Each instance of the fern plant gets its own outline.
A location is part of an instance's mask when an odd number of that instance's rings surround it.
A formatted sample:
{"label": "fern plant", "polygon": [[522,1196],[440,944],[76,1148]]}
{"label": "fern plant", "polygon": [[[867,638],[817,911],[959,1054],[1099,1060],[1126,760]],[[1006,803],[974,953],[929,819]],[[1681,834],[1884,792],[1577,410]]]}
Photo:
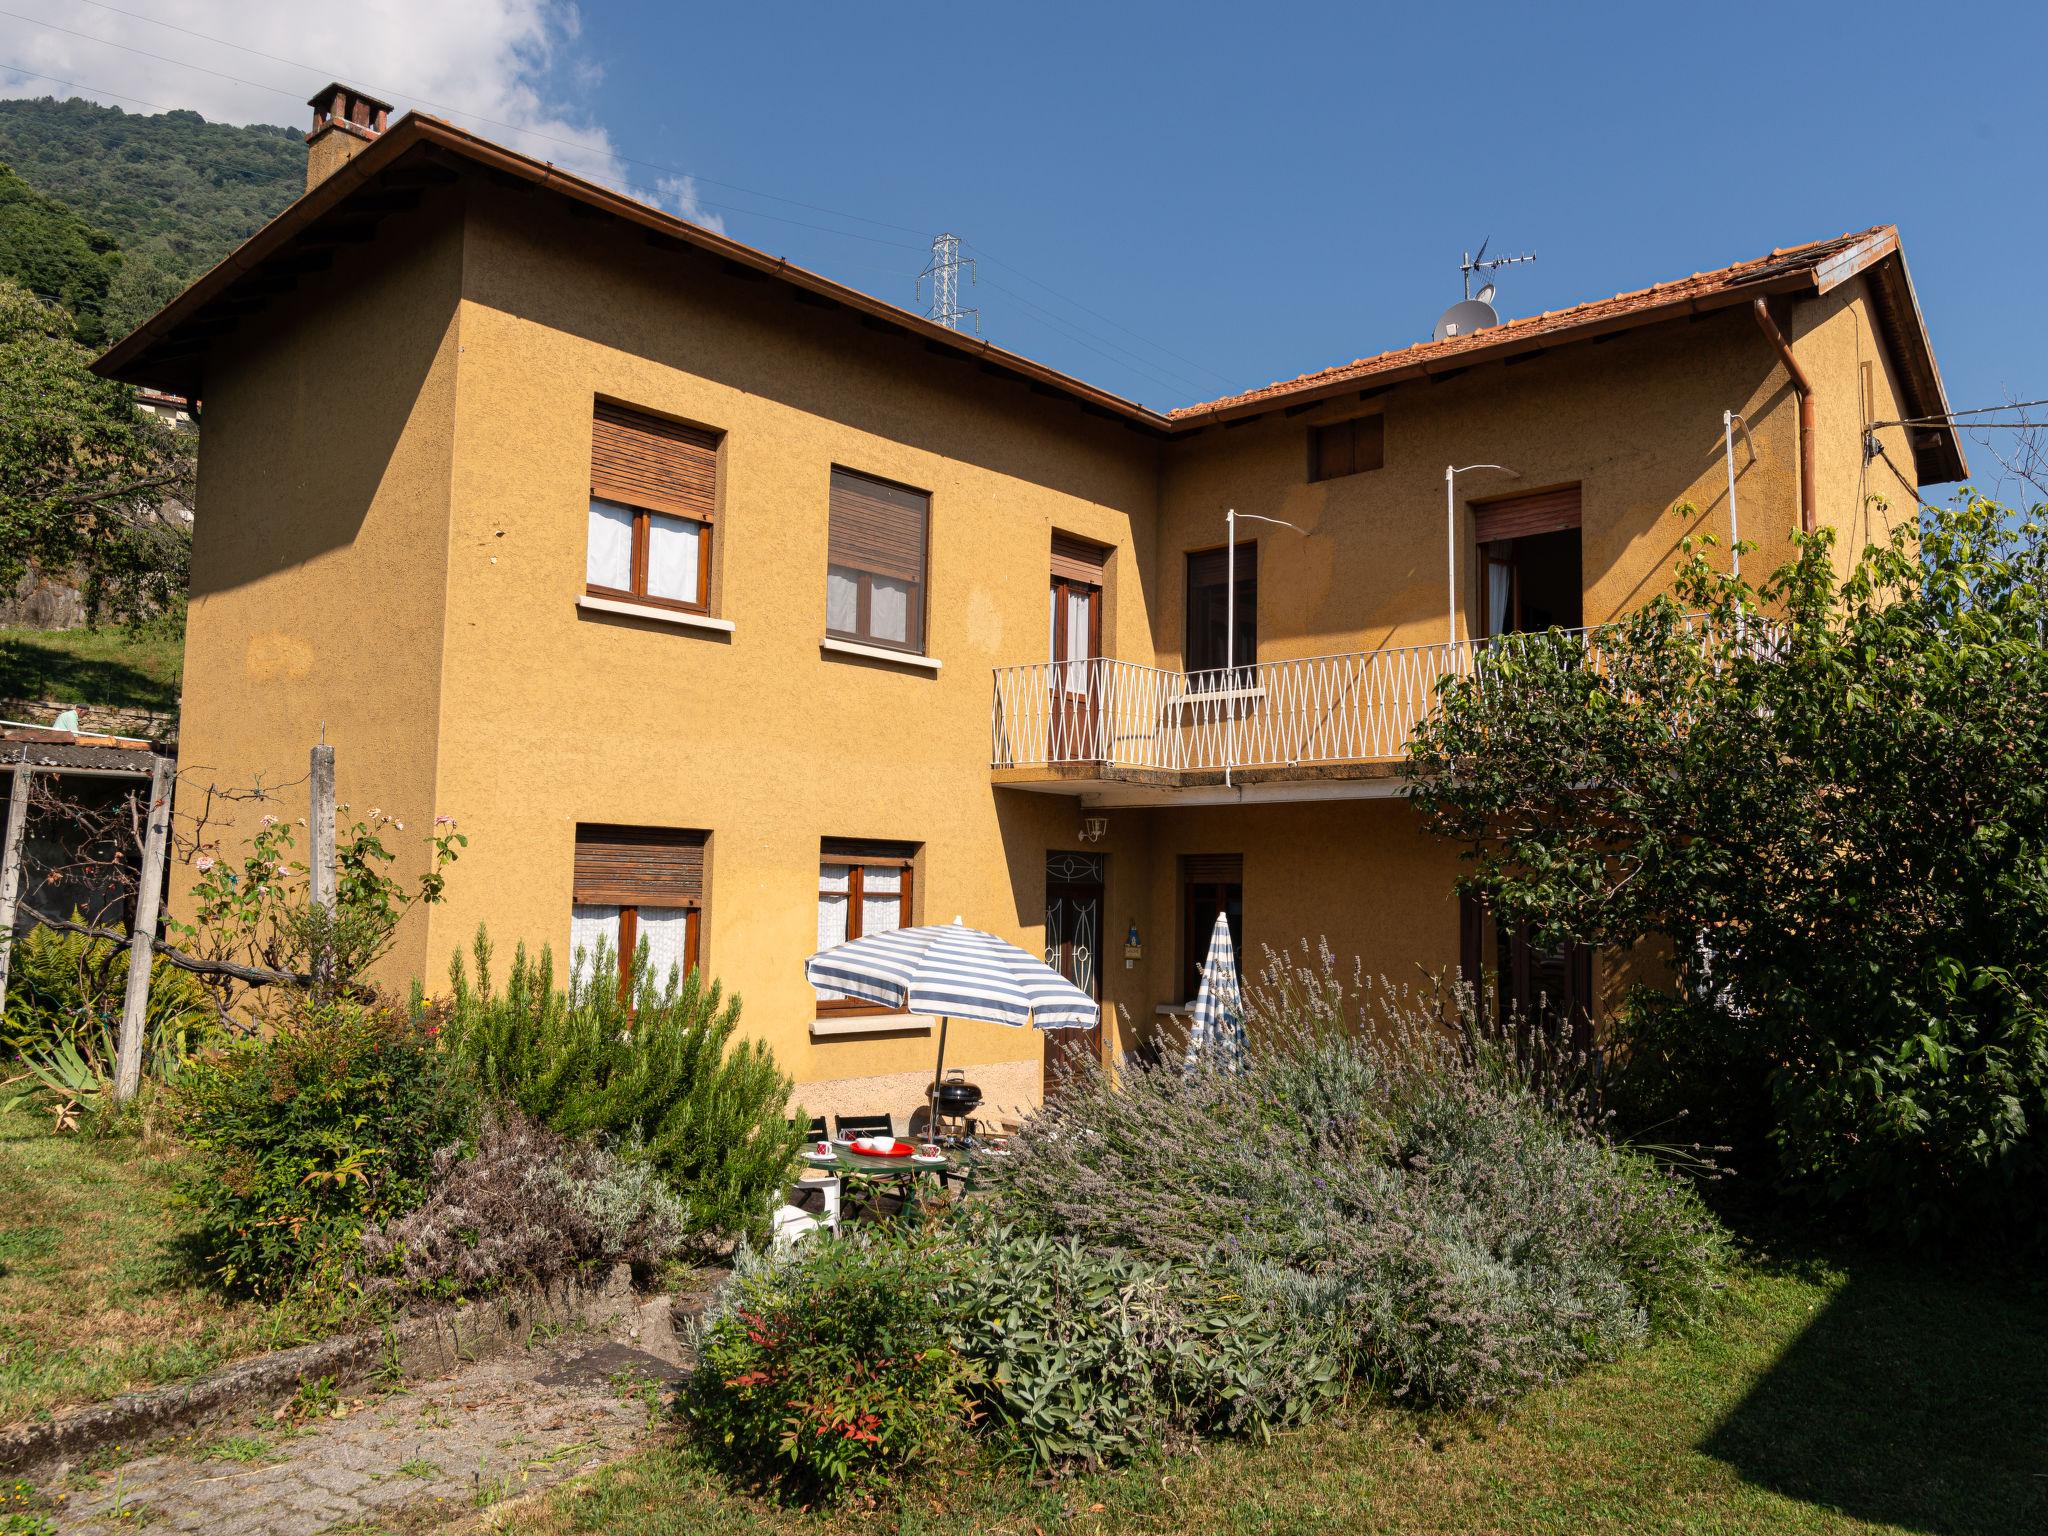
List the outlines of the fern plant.
{"label": "fern plant", "polygon": [[737,1039],[741,1002],[699,972],[656,979],[644,943],[633,957],[621,988],[617,960],[602,941],[584,974],[557,988],[551,951],[544,948],[537,960],[518,948],[501,991],[494,981],[488,935],[480,929],[473,947],[475,979],[460,953],[453,960],[444,1041],[486,1097],[509,1101],[533,1118],[572,1138],[600,1137],[626,1156],[649,1161],[681,1200],[696,1237],[760,1236],[778,1192],[788,1180],[803,1136],[786,1120],[791,1084],[763,1042]]}

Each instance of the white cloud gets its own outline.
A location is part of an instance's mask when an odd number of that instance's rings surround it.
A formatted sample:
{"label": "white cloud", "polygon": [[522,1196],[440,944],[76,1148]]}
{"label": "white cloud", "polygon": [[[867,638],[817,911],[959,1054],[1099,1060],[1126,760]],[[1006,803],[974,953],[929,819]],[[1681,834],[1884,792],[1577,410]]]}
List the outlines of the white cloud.
{"label": "white cloud", "polygon": [[687,175],[661,175],[656,180],[657,196],[652,200],[664,205],[681,217],[720,234],[726,233],[722,217],[701,208],[695,178]]}
{"label": "white cloud", "polygon": [[392,101],[397,109],[438,115],[514,149],[668,206],[717,230],[723,223],[698,209],[694,184],[688,176],[659,176],[653,194],[635,188],[636,175],[586,103],[602,88],[601,66],[580,47],[580,18],[563,0],[134,0],[14,0],[9,6],[48,25],[0,19],[0,96],[81,95],[139,112],[161,107],[189,108],[214,121],[307,126],[311,113],[303,100],[332,78]]}

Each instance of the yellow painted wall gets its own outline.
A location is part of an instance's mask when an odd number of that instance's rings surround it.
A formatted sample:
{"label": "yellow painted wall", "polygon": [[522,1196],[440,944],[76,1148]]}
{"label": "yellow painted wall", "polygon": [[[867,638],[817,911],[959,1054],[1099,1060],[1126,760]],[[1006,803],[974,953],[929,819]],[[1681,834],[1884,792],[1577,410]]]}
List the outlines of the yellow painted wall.
{"label": "yellow painted wall", "polygon": [[[574,825],[593,820],[710,831],[703,964],[745,999],[745,1018],[800,1082],[897,1078],[895,1096],[933,1061],[927,1027],[880,1037],[813,1041],[814,1000],[800,966],[814,947],[820,838],[895,838],[924,845],[916,903],[922,921],[964,920],[1035,947],[1041,940],[1045,849],[1072,843],[1079,816],[1070,800],[1001,806],[988,778],[990,669],[1046,653],[1048,544],[1054,527],[1117,546],[1106,630],[1117,649],[1144,650],[1150,625],[1142,582],[1125,579],[1153,511],[1156,447],[1150,439],[925,355],[920,347],[794,303],[779,286],[748,285],[635,243],[591,241],[584,225],[505,192],[478,196],[467,238],[443,701],[435,800],[473,839],[426,940],[436,967],[485,920],[499,946],[567,944]],[[737,626],[728,637],[582,611],[592,401],[599,395],[723,431],[713,608]],[[932,494],[928,650],[940,672],[823,653],[828,483],[835,463],[924,489]],[[964,1066],[1010,1062],[1009,1075],[976,1073],[993,1093],[1034,1097],[1041,1041],[1017,1031],[969,1025],[953,1032],[948,1058]]]}
{"label": "yellow painted wall", "polygon": [[[460,221],[423,214],[391,219],[375,247],[345,250],[333,265],[225,340],[209,374],[197,498],[181,721],[179,807],[185,832],[202,813],[221,857],[237,858],[259,815],[306,816],[308,750],[323,737],[337,748],[338,797],[362,814],[374,808],[410,820],[397,871],[411,877],[425,867],[424,843],[409,840],[432,819],[438,745],[462,243]],[[423,924],[404,927],[385,969],[391,977],[417,976],[428,961]],[[183,861],[173,864],[172,912],[185,916],[195,871]],[[261,783],[278,789],[269,803],[208,797],[209,788],[238,795]]]}

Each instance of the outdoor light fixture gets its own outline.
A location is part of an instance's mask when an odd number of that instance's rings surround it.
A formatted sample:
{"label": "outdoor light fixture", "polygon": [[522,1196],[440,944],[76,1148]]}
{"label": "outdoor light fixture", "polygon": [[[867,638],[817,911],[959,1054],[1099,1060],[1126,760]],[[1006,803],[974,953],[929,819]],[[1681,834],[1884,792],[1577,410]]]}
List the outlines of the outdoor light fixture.
{"label": "outdoor light fixture", "polygon": [[1089,815],[1084,817],[1079,835],[1080,840],[1084,842],[1098,842],[1106,835],[1107,819],[1105,815]]}
{"label": "outdoor light fixture", "polygon": [[1126,969],[1134,969],[1137,961],[1142,958],[1143,954],[1138,925],[1133,920],[1128,929],[1124,951]]}

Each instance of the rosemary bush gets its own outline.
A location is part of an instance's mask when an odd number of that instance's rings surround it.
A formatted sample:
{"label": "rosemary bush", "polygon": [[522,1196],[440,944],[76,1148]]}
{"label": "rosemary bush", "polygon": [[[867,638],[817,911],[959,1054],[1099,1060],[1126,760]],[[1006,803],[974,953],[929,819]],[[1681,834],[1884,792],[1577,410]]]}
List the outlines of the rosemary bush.
{"label": "rosemary bush", "polygon": [[515,1104],[523,1113],[572,1139],[595,1138],[655,1168],[684,1206],[691,1234],[709,1238],[759,1234],[792,1167],[802,1136],[786,1120],[791,1084],[763,1043],[736,1039],[741,1004],[697,972],[658,980],[651,972],[644,943],[630,965],[628,986],[616,986],[617,958],[601,943],[582,979],[557,990],[549,950],[536,961],[519,949],[501,992],[493,982],[489,939],[480,931],[474,946],[475,982],[459,954],[454,960],[443,1038],[446,1049],[487,1098]]}

